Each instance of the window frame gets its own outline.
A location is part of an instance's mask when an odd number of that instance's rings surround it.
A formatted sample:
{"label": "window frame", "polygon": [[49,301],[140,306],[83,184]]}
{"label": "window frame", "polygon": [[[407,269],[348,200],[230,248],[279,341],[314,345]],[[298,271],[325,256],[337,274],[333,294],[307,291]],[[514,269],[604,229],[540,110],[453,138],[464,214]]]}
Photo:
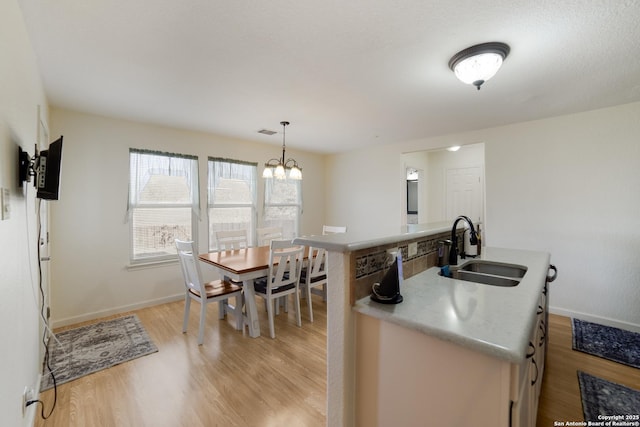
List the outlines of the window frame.
{"label": "window frame", "polygon": [[[129,148],[129,191],[127,211],[127,220],[129,223],[129,261],[131,265],[141,265],[159,263],[176,260],[178,259],[177,253],[151,256],[140,256],[136,257],[135,246],[134,216],[136,209],[157,209],[159,210],[181,208],[188,208],[191,212],[190,218],[191,226],[191,239],[197,243],[199,213],[200,207],[199,200],[200,196],[199,191],[199,166],[198,157],[193,155],[172,153],[152,150]],[[137,154],[186,159],[195,162],[190,166],[192,167],[191,186],[190,191],[192,200],[188,202],[178,203],[143,203],[137,202],[134,188],[135,184],[131,181],[133,173],[132,168],[132,154]]]}
{"label": "window frame", "polygon": [[[208,223],[207,227],[208,241],[208,248],[209,252],[218,250],[215,239],[211,230],[212,226],[211,213],[211,209],[238,208],[251,208],[251,217],[249,229],[247,231],[248,246],[255,245],[256,240],[258,197],[258,184],[257,179],[258,163],[226,158],[215,157],[209,156],[207,163],[207,217]],[[212,181],[210,174],[214,167],[216,162],[222,163],[233,164],[248,166],[253,168],[253,178],[251,183],[252,193],[252,201],[249,203],[213,203],[211,199],[211,194],[210,184]]]}
{"label": "window frame", "polygon": [[[262,226],[280,226],[275,224],[265,224],[265,216],[269,207],[291,207],[296,208],[296,214],[294,220],[294,225],[293,236],[288,236],[283,232],[283,238],[294,238],[300,236],[300,228],[301,218],[303,211],[302,182],[301,180],[294,180],[287,178],[283,179],[273,178],[266,178],[264,186],[264,199],[262,215]],[[269,202],[272,192],[269,186],[277,182],[283,183],[283,182],[295,184],[297,188],[296,194],[297,200],[296,202]]]}

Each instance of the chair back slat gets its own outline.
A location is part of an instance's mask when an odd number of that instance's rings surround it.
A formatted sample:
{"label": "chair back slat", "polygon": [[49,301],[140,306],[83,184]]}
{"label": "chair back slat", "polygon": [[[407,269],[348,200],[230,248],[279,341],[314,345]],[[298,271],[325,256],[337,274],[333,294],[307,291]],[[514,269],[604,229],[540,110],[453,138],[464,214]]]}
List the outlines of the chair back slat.
{"label": "chair back slat", "polygon": [[176,239],[175,242],[182,270],[186,287],[197,292],[201,295],[205,295],[202,283],[202,278],[199,266],[199,263],[195,256],[196,250],[194,241],[184,241]]}
{"label": "chair back slat", "polygon": [[267,285],[267,292],[271,293],[272,289],[292,284],[295,284],[299,282],[304,254],[304,246],[292,245],[291,240],[273,240],[270,245],[269,274]]}
{"label": "chair back slat", "polygon": [[265,246],[270,245],[271,241],[275,240],[282,239],[283,235],[282,228],[280,227],[267,227],[263,228],[256,229],[258,240],[258,246]]}
{"label": "chair back slat", "polygon": [[[321,295],[324,302],[326,300],[328,281],[328,257],[326,249],[309,246],[309,252],[307,264],[302,274],[304,279],[301,285],[305,289],[310,321],[313,322],[312,296],[312,292]],[[313,288],[323,287],[321,292]]]}
{"label": "chair back slat", "polygon": [[237,250],[249,247],[248,244],[247,234],[246,230],[228,230],[226,231],[217,231],[216,236],[217,246],[219,250]]}
{"label": "chair back slat", "polygon": [[[309,266],[308,271],[311,278],[319,277],[326,275],[327,271],[326,253],[326,249],[320,248],[309,247]],[[315,257],[311,255],[315,253]]]}

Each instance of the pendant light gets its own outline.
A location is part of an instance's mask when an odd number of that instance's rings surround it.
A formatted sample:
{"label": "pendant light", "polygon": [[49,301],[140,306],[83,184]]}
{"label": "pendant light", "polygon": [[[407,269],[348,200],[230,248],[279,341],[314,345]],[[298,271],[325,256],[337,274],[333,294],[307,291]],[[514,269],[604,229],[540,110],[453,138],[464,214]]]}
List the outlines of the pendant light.
{"label": "pendant light", "polygon": [[467,84],[473,84],[479,91],[481,85],[495,75],[510,52],[510,48],[507,44],[499,42],[490,42],[472,46],[457,53],[450,59],[449,66],[459,80]]}
{"label": "pendant light", "polygon": [[282,158],[273,158],[266,162],[262,177],[265,178],[269,178],[284,179],[288,178],[294,180],[302,180],[302,170],[294,159],[287,159],[285,162],[285,152],[286,148],[285,143],[285,133],[286,128],[290,123],[286,121],[279,122],[283,127]]}

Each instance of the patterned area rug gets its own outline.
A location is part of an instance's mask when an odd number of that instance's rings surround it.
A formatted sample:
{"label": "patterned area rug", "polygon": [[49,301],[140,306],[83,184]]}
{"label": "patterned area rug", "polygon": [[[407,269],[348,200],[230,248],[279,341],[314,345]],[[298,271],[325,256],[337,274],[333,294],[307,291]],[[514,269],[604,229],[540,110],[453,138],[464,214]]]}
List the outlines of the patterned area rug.
{"label": "patterned area rug", "polygon": [[[150,338],[136,315],[131,315],[77,328],[68,330],[56,335],[60,344],[55,339],[51,338],[50,357],[50,364],[55,376],[57,385],[65,383],[81,377],[157,351],[159,351]],[[43,374],[41,391],[54,387],[50,376],[46,370]]]}
{"label": "patterned area rug", "polygon": [[[578,371],[578,377],[582,401],[583,412],[585,421],[603,421],[597,416],[602,415],[613,417],[616,416],[622,417],[617,420],[622,421],[628,420],[624,416],[637,416],[640,412],[640,391],[639,391]],[[638,425],[636,424],[619,424],[622,425]],[[639,420],[633,418],[634,423]],[[610,418],[612,421],[616,418]]]}
{"label": "patterned area rug", "polygon": [[573,329],[573,349],[637,368],[640,368],[640,334],[616,328],[593,323],[576,319],[572,319]]}

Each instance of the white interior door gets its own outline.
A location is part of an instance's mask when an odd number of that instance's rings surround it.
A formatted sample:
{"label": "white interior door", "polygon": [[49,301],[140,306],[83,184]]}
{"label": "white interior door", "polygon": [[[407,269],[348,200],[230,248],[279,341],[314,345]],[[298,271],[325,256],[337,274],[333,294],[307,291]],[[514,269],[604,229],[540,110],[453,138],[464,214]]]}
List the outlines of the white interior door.
{"label": "white interior door", "polygon": [[447,220],[453,220],[459,215],[467,215],[474,223],[483,221],[483,203],[482,168],[478,166],[475,167],[470,167],[447,169],[446,174],[446,212]]}

